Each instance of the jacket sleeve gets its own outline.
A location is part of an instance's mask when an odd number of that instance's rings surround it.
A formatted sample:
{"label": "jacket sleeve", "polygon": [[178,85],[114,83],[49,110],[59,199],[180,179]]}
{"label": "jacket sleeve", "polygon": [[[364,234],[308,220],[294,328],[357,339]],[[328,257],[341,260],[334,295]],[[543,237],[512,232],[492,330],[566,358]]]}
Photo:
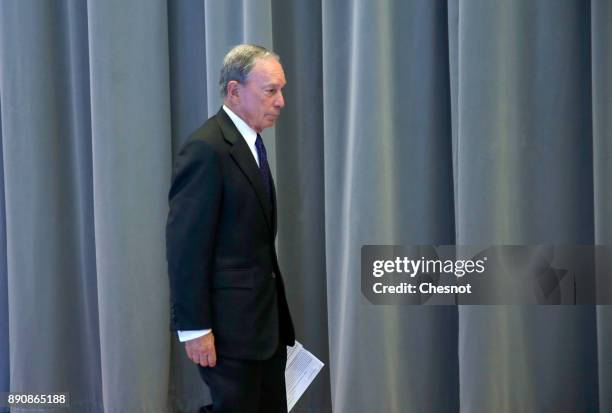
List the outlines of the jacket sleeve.
{"label": "jacket sleeve", "polygon": [[166,254],[170,285],[171,330],[192,330],[212,328],[211,319],[210,287],[212,275],[217,227],[222,197],[222,175],[219,157],[209,145],[200,141],[191,141],[181,150],[175,163],[174,176],[169,194],[169,211],[166,228]]}

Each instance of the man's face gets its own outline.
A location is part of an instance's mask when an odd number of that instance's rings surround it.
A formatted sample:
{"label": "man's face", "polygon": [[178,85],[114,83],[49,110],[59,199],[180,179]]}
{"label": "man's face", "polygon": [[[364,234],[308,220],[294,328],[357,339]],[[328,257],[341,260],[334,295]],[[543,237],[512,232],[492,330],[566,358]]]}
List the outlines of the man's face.
{"label": "man's face", "polygon": [[235,107],[236,111],[250,127],[259,133],[264,129],[273,126],[280,113],[281,108],[284,107],[284,99],[282,93],[282,89],[286,83],[285,77],[281,64],[274,58],[265,58],[256,60],[244,84],[238,84],[237,89],[238,95],[235,101]]}

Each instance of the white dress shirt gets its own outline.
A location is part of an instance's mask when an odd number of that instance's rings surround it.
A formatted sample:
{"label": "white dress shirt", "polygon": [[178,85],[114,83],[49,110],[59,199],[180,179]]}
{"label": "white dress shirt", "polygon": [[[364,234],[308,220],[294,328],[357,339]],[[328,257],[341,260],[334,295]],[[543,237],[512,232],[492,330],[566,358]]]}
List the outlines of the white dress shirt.
{"label": "white dress shirt", "polygon": [[[247,125],[245,121],[228,108],[227,106],[223,105],[223,109],[230,118],[248,145],[258,166],[259,166],[259,160],[255,143],[257,138],[257,132]],[[204,330],[181,330],[177,331],[179,340],[181,342],[191,340],[205,335],[211,332],[213,329],[206,329]]]}

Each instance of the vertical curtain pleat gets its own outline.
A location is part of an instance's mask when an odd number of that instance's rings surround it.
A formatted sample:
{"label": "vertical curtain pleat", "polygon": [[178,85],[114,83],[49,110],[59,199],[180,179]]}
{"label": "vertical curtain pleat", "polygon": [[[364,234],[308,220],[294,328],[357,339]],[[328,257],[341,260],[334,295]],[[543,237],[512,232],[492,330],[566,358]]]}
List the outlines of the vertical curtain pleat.
{"label": "vertical curtain pleat", "polygon": [[323,82],[325,221],[332,406],[337,412],[366,411],[394,412],[421,411],[458,411],[457,317],[455,307],[436,307],[370,306],[360,292],[360,249],[363,244],[453,243],[454,237],[449,76],[448,67],[447,11],[445,2],[419,1],[407,2],[323,1]]}
{"label": "vertical curtain pleat", "polygon": [[[609,76],[612,71],[612,28],[612,4],[605,0],[592,0],[591,5],[591,53],[592,75],[593,149],[594,203],[595,245],[612,245],[612,192],[609,187],[612,180],[612,81]],[[612,309],[608,306],[598,306],[597,311],[599,394],[599,407],[601,412],[612,411],[612,356],[609,350],[612,339]],[[602,273],[598,279],[597,290],[612,291],[612,282],[610,274]],[[607,261],[607,268],[611,268],[612,257],[601,254],[597,257],[600,265]]]}
{"label": "vertical curtain pleat", "polygon": [[168,327],[169,298],[165,256],[164,231],[167,209],[167,190],[170,181],[171,147],[167,6],[165,1],[143,1],[126,2],[118,1],[88,1],[88,27],[90,68],[93,187],[96,259],[100,329],[100,353],[104,408],[110,412],[166,412],[168,402],[170,338]]}
{"label": "vertical curtain pleat", "polygon": [[209,94],[216,95],[217,87],[208,88],[206,79],[207,69],[205,39],[205,33],[204,2],[200,0],[191,0],[187,1],[168,1],[168,30],[171,106],[172,122],[172,141],[173,155],[177,154],[181,146],[187,139],[190,133],[197,129],[207,118],[207,98]]}
{"label": "vertical curtain pleat", "polygon": [[[505,2],[474,1],[459,3],[458,30],[458,63],[457,209],[457,244],[589,244],[593,242],[593,184],[592,173],[589,3],[582,1],[527,1]],[[595,311],[593,307],[459,307],[459,343],[461,411],[533,412],[554,411],[580,412],[597,410],[597,351]]]}
{"label": "vertical curtain pleat", "polygon": [[70,411],[77,412],[101,409],[100,360],[96,287],[95,253],[93,239],[93,219],[87,37],[85,4],[80,2],[50,2],[24,1],[0,3],[1,56],[0,85],[2,104],[2,139],[4,163],[4,193],[5,201],[10,363],[10,390],[25,392],[72,392]]}
{"label": "vertical curtain pleat", "polygon": [[[6,212],[4,198],[4,181],[3,152],[2,145],[0,145],[0,392],[6,392],[10,391],[9,332],[8,297],[8,280],[6,248]],[[0,144],[2,141],[2,111],[1,109],[2,95],[0,88]],[[2,413],[8,413],[8,407],[1,409]],[[2,50],[0,46],[0,62],[2,58]],[[2,40],[0,36],[0,44],[1,46]]]}

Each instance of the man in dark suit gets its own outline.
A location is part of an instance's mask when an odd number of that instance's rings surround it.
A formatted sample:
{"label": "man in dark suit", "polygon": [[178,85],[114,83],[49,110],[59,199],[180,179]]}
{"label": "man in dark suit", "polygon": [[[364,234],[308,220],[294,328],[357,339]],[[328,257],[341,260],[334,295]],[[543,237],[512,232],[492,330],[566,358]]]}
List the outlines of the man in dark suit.
{"label": "man in dark suit", "polygon": [[293,345],[295,336],[275,248],[276,224],[276,201],[274,185],[260,133],[264,129],[273,126],[284,104],[282,90],[286,82],[278,56],[262,47],[251,45],[238,45],[225,56],[220,78],[224,107],[194,132],[176,159],[169,197],[170,210],[167,223],[166,236],[171,298],[171,329],[176,329],[190,359],[197,364],[202,378],[210,388],[214,412],[271,413],[287,411],[284,375],[286,360],[286,345]]}

